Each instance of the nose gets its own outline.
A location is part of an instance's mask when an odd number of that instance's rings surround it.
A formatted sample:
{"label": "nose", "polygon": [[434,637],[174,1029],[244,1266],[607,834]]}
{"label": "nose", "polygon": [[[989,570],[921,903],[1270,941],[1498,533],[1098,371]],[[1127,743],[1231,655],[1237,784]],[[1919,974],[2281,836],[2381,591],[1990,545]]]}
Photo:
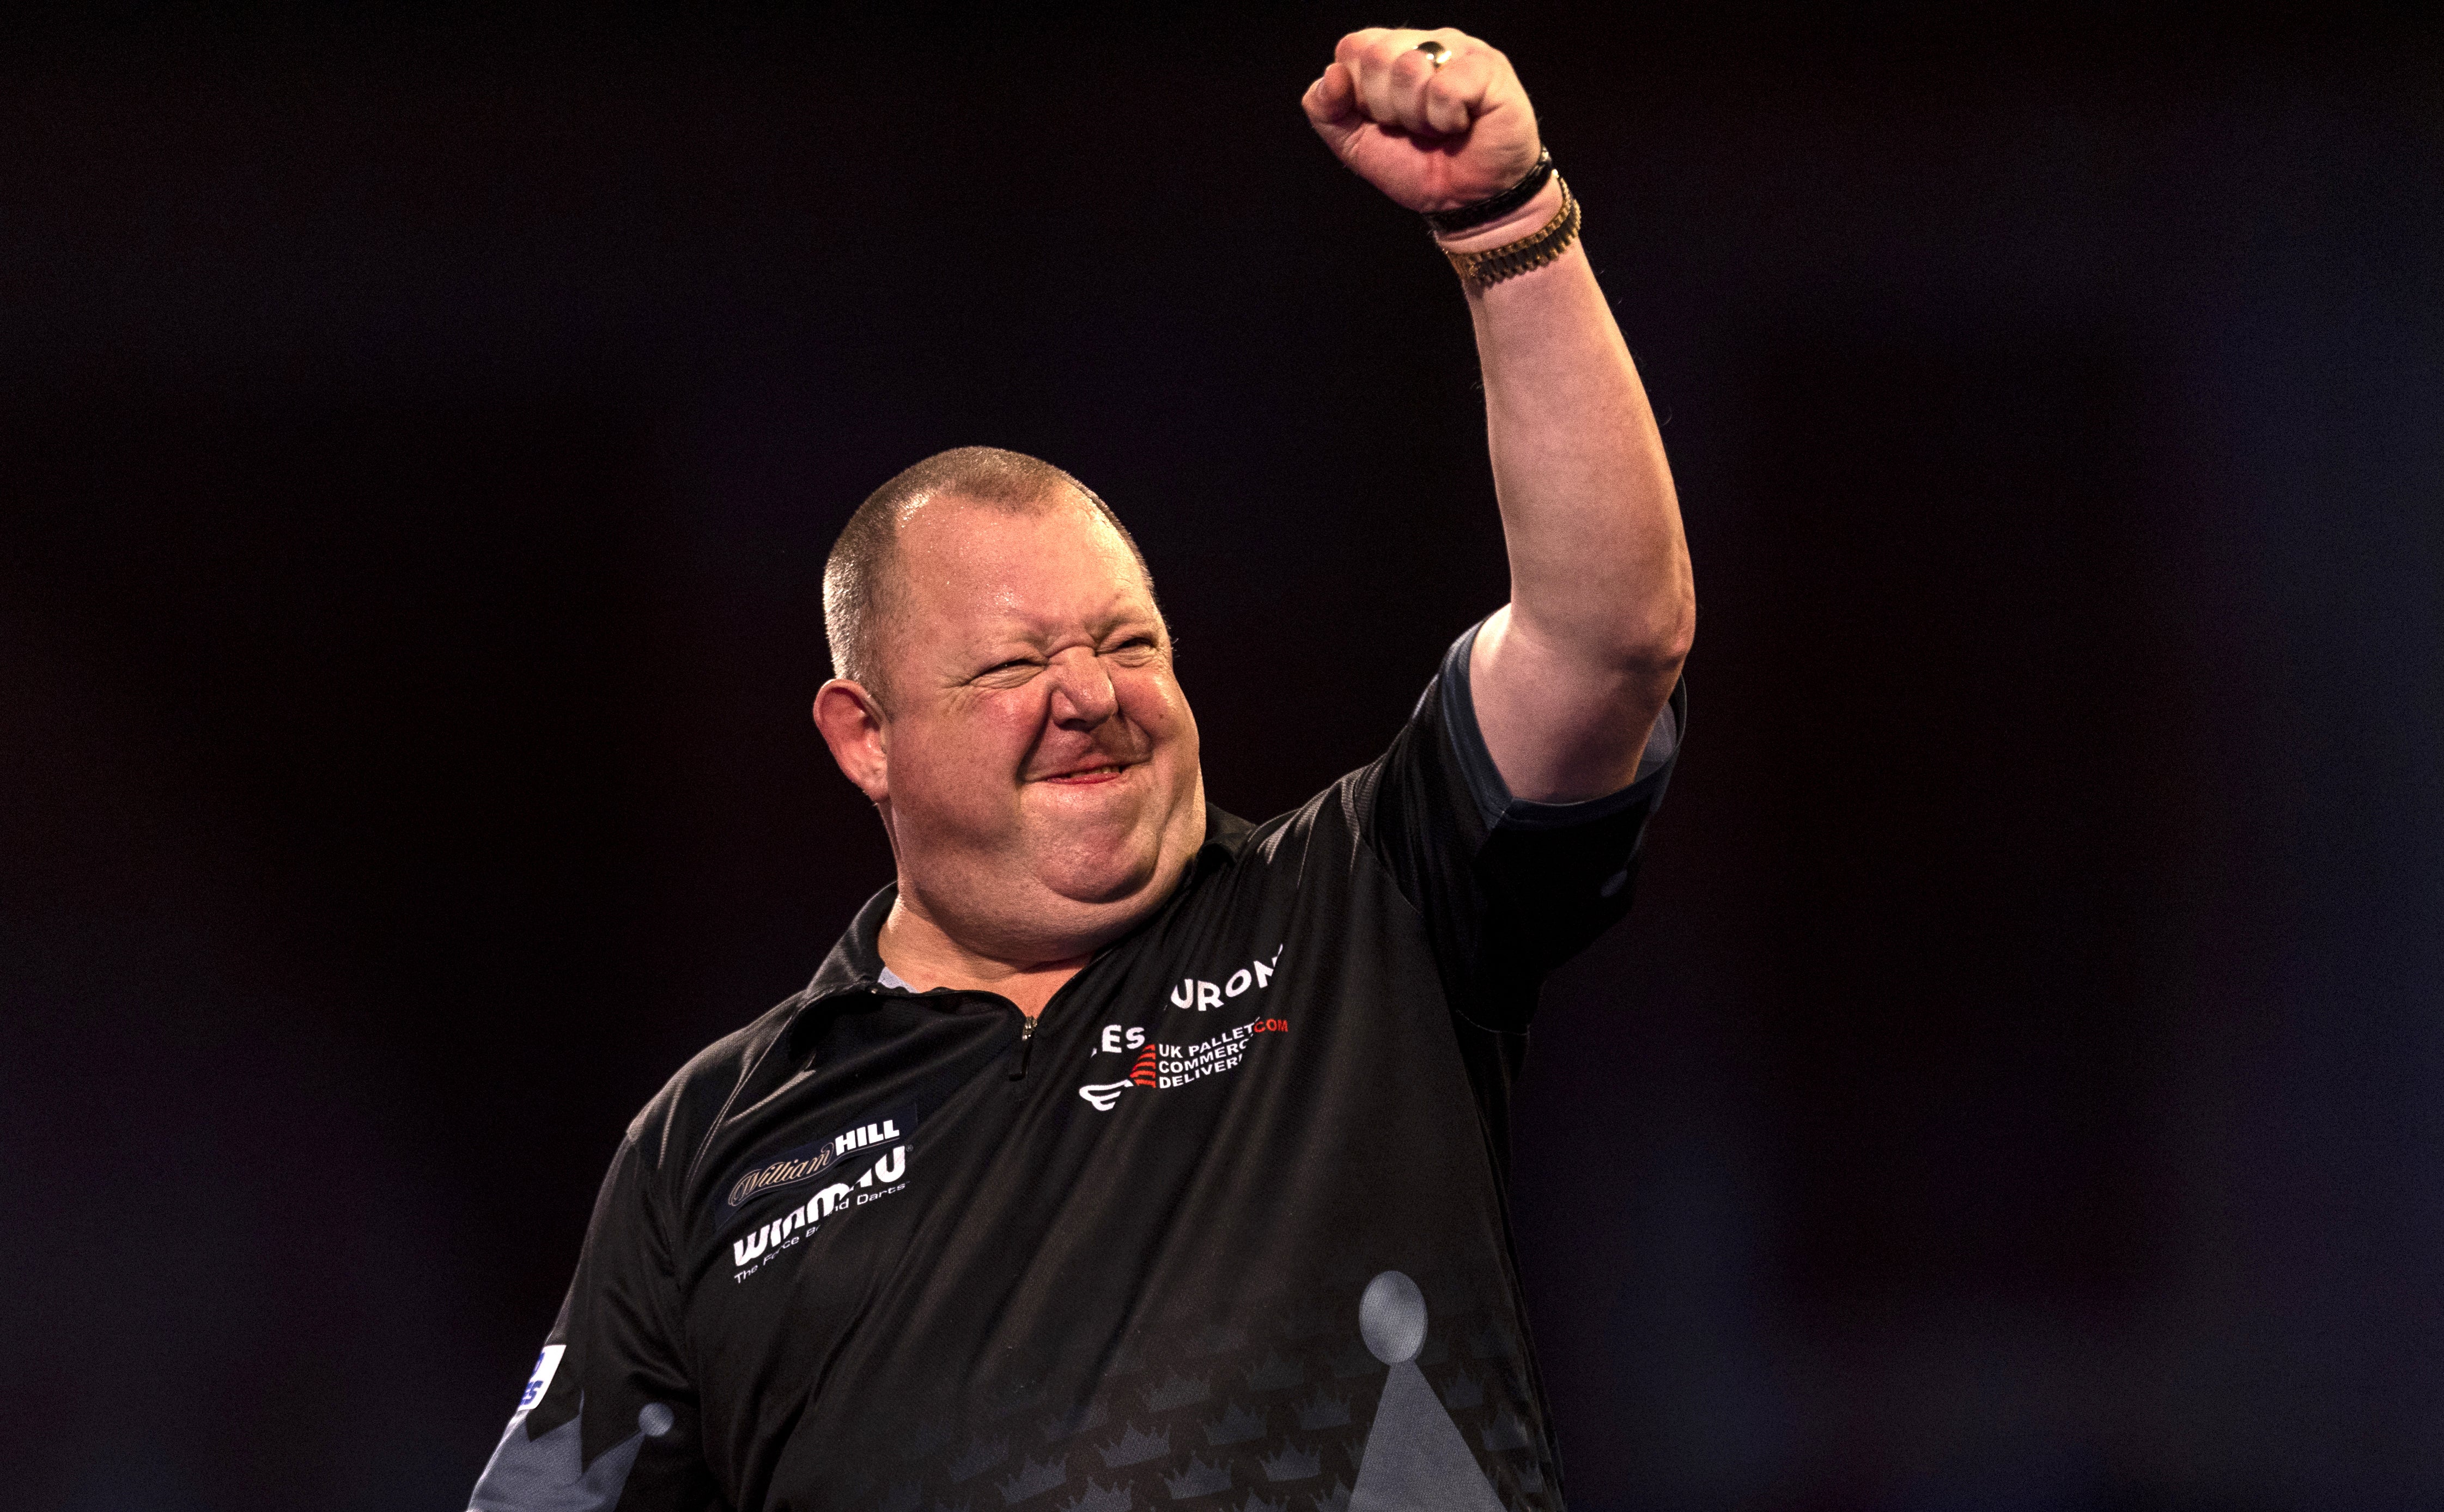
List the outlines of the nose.
{"label": "nose", "polygon": [[1049,669],[1052,674],[1051,717],[1056,724],[1067,728],[1091,729],[1111,718],[1118,710],[1118,693],[1101,658],[1083,647],[1067,650],[1052,658]]}

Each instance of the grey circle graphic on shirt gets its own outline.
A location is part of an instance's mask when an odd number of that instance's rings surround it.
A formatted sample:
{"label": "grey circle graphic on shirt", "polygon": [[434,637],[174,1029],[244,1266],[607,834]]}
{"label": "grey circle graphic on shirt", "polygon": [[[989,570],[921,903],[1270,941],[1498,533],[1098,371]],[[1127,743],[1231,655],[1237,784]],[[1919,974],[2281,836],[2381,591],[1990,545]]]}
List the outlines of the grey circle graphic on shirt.
{"label": "grey circle graphic on shirt", "polygon": [[637,1421],[639,1430],[648,1437],[658,1437],[669,1430],[675,1423],[675,1412],[671,1407],[660,1403],[649,1403],[639,1411]]}
{"label": "grey circle graphic on shirt", "polygon": [[1388,1366],[1412,1359],[1425,1341],[1427,1308],[1420,1290],[1409,1277],[1394,1269],[1378,1274],[1368,1284],[1361,1300],[1360,1321],[1361,1336],[1369,1352]]}

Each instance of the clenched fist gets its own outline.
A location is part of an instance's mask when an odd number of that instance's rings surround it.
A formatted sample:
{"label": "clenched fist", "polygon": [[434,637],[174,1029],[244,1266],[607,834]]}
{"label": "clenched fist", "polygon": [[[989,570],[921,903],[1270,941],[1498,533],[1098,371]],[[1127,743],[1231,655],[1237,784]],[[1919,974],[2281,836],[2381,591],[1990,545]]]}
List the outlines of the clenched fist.
{"label": "clenched fist", "polygon": [[[1452,29],[1367,28],[1342,38],[1333,60],[1302,101],[1313,128],[1347,165],[1403,207],[1421,212],[1451,210],[1498,194],[1524,176],[1534,164],[1541,146],[1532,108],[1506,55],[1483,42]],[[1451,54],[1439,70],[1419,43],[1440,43]]]}

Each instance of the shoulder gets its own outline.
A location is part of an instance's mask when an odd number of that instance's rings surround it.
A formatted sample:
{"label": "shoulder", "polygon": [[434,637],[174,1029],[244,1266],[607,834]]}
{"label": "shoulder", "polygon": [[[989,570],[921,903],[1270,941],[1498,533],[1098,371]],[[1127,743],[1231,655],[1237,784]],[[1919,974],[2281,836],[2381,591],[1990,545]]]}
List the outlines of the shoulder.
{"label": "shoulder", "polygon": [[1381,758],[1342,775],[1296,807],[1251,825],[1241,824],[1228,848],[1228,865],[1212,870],[1198,880],[1221,894],[1308,893],[1320,886],[1328,891],[1347,886],[1355,872],[1371,869],[1373,815],[1385,764]]}
{"label": "shoulder", "polygon": [[742,1027],[712,1042],[687,1060],[636,1116],[626,1131],[626,1143],[641,1165],[662,1181],[681,1182],[726,1115],[747,1098],[751,1084],[787,1059],[790,1030],[814,996],[811,987],[796,992]]}

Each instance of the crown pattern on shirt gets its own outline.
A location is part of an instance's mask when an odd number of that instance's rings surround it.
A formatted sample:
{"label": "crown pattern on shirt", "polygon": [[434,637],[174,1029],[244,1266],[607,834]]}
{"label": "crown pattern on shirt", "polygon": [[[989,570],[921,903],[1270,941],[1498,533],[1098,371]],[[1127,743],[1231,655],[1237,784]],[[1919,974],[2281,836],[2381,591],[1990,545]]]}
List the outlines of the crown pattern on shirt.
{"label": "crown pattern on shirt", "polygon": [[1109,1490],[1090,1480],[1077,1497],[1059,1505],[1058,1512],[1134,1512],[1134,1497],[1125,1484]]}
{"label": "crown pattern on shirt", "polygon": [[1263,1360],[1254,1366],[1249,1367],[1243,1372],[1250,1390],[1259,1392],[1286,1390],[1303,1384],[1305,1376],[1304,1366],[1293,1360],[1285,1359],[1276,1350],[1268,1349]]}
{"label": "crown pattern on shirt", "polygon": [[1043,1426],[1043,1436],[1047,1443],[1056,1442],[1104,1426],[1109,1420],[1108,1406],[1100,1398],[1074,1408],[1068,1412],[1049,1420]]}
{"label": "crown pattern on shirt", "polygon": [[1266,1500],[1252,1488],[1236,1512],[1287,1512],[1287,1498],[1278,1503]]}
{"label": "crown pattern on shirt", "polygon": [[1314,1512],[1348,1512],[1352,1493],[1349,1485],[1337,1477],[1329,1489],[1313,1497]]}
{"label": "crown pattern on shirt", "polygon": [[998,1465],[1006,1458],[1009,1447],[1008,1438],[989,1440],[979,1436],[972,1440],[968,1448],[950,1462],[946,1467],[947,1476],[954,1484],[969,1480]]}
{"label": "crown pattern on shirt", "polygon": [[1337,1378],[1349,1378],[1378,1372],[1384,1367],[1361,1342],[1352,1342],[1332,1358],[1329,1366]]}
{"label": "crown pattern on shirt", "polygon": [[1491,1359],[1509,1356],[1516,1352],[1516,1339],[1499,1319],[1490,1319],[1484,1326],[1469,1335],[1470,1353],[1478,1359]]}
{"label": "crown pattern on shirt", "polygon": [[1260,1462],[1268,1482],[1280,1483],[1310,1479],[1321,1473],[1321,1451],[1313,1447],[1303,1449],[1293,1445],[1285,1445],[1279,1451],[1264,1457]]}
{"label": "crown pattern on shirt", "polygon": [[1331,1394],[1320,1384],[1313,1396],[1294,1403],[1293,1408],[1300,1429],[1311,1431],[1328,1428],[1348,1426],[1350,1419],[1350,1400],[1347,1396]]}
{"label": "crown pattern on shirt", "polygon": [[1539,1492],[1544,1488],[1544,1480],[1538,1466],[1532,1460],[1520,1467],[1517,1477],[1517,1486],[1522,1493],[1532,1494]]}
{"label": "crown pattern on shirt", "polygon": [[1131,1424],[1125,1427],[1120,1438],[1111,1445],[1100,1445],[1095,1447],[1108,1468],[1127,1467],[1170,1454],[1170,1428],[1166,1425],[1157,1432],[1143,1432]]}
{"label": "crown pattern on shirt", "polygon": [[1484,1400],[1482,1386],[1472,1374],[1464,1370],[1457,1374],[1440,1394],[1442,1403],[1449,1410],[1457,1411],[1482,1407]]}
{"label": "crown pattern on shirt", "polygon": [[1193,1455],[1188,1466],[1180,1474],[1162,1476],[1174,1501],[1182,1501],[1228,1490],[1231,1484],[1228,1459],[1219,1464],[1209,1464],[1199,1456]]}
{"label": "crown pattern on shirt", "polygon": [[1148,1411],[1161,1412],[1205,1402],[1211,1395],[1210,1377],[1189,1378],[1174,1372],[1161,1383],[1145,1393],[1144,1400]]}
{"label": "crown pattern on shirt", "polygon": [[1210,1445],[1218,1447],[1241,1443],[1263,1437],[1266,1431],[1265,1415],[1232,1402],[1222,1416],[1204,1424],[1204,1431]]}
{"label": "crown pattern on shirt", "polygon": [[935,1457],[952,1443],[953,1433],[949,1424],[939,1421],[926,1421],[916,1424],[902,1442],[899,1452],[901,1459],[912,1463]]}
{"label": "crown pattern on shirt", "polygon": [[1029,1457],[1024,1458],[1020,1466],[1011,1478],[996,1486],[1006,1505],[1013,1505],[1066,1483],[1066,1463],[1064,1457],[1055,1454],[1049,1461],[1039,1463]]}
{"label": "crown pattern on shirt", "polygon": [[1528,1429],[1515,1414],[1505,1413],[1482,1429],[1481,1437],[1487,1450],[1495,1452],[1528,1448],[1531,1441]]}

